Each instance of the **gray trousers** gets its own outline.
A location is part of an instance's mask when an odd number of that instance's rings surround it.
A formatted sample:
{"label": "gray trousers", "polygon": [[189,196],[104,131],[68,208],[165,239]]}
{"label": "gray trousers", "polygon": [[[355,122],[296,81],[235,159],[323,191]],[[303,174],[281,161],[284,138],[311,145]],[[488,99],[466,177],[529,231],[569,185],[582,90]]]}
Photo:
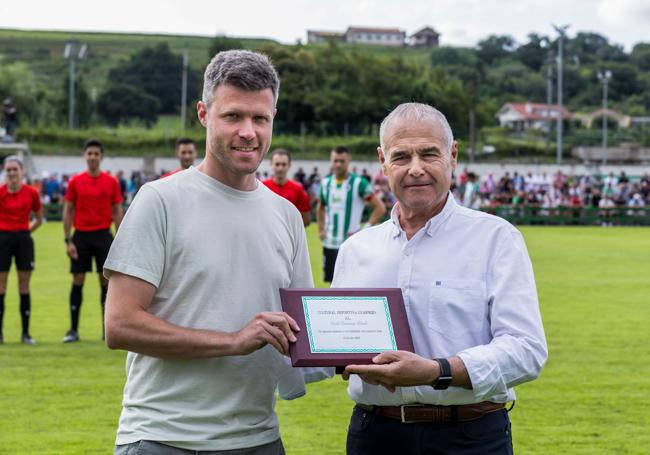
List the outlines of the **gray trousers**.
{"label": "gray trousers", "polygon": [[128,444],[115,446],[114,455],[286,455],[281,439],[279,439],[268,444],[254,447],[240,449],[217,451],[198,451],[182,449],[173,447],[157,442],[144,440]]}

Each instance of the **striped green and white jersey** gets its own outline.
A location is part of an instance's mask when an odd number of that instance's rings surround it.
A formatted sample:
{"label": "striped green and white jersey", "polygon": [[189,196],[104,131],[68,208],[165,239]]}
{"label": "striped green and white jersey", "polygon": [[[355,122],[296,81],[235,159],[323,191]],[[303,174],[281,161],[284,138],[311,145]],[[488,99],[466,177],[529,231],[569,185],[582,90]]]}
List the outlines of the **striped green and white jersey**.
{"label": "striped green and white jersey", "polygon": [[356,232],[360,229],[361,219],[366,202],[373,193],[372,187],[366,179],[354,174],[349,174],[348,180],[337,184],[335,175],[330,175],[321,183],[320,200],[325,207],[325,238],[323,244],[325,248],[338,249],[348,235]]}

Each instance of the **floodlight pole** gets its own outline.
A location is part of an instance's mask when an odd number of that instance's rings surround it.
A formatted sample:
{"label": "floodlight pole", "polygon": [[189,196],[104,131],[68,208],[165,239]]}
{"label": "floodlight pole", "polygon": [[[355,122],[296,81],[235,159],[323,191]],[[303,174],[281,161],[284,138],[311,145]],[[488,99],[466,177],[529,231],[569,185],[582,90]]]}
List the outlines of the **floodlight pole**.
{"label": "floodlight pole", "polygon": [[69,123],[69,129],[74,129],[75,125],[75,82],[76,78],[75,74],[76,66],[76,60],[80,60],[84,58],[87,50],[87,44],[81,44],[78,54],[76,50],[77,41],[73,39],[69,39],[66,43],[64,51],[64,58],[68,59],[69,63],[69,113],[68,117]]}
{"label": "floodlight pole", "polygon": [[74,52],[76,44],[76,40],[70,39],[66,44],[66,48],[65,53],[69,62],[69,110],[68,114],[69,125],[69,129],[74,129],[74,120],[75,98],[75,63]]}
{"label": "floodlight pole", "polygon": [[181,105],[181,127],[183,132],[185,131],[187,110],[187,83],[188,61],[188,54],[185,50],[183,55],[182,72],[182,82]]}
{"label": "floodlight pole", "polygon": [[611,71],[607,70],[608,71],[598,72],[598,77],[599,81],[603,84],[603,107],[602,130],[602,148],[604,153],[603,158],[602,165],[607,166],[608,150],[608,115],[607,111],[608,107],[608,85],[609,81],[612,77]]}
{"label": "floodlight pole", "polygon": [[557,71],[558,75],[557,94],[558,111],[557,112],[557,137],[556,141],[557,145],[557,150],[556,154],[557,164],[562,164],[562,157],[563,149],[562,151],[563,129],[563,101],[562,97],[563,87],[563,41],[566,36],[566,30],[571,26],[567,24],[563,26],[557,26],[553,25],[554,29],[559,33],[558,48]]}
{"label": "floodlight pole", "polygon": [[546,77],[547,81],[546,117],[547,123],[546,142],[546,146],[545,148],[547,153],[549,153],[552,130],[552,97],[553,83],[552,76],[553,70],[552,65],[552,61],[549,60]]}

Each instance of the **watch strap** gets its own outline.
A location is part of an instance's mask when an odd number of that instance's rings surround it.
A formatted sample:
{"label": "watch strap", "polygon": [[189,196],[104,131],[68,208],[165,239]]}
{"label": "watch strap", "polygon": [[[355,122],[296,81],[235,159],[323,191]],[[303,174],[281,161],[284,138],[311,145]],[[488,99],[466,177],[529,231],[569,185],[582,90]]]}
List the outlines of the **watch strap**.
{"label": "watch strap", "polygon": [[435,390],[444,390],[448,388],[451,384],[452,380],[452,375],[451,366],[448,360],[444,358],[436,358],[432,359],[439,364],[440,368],[440,374],[436,380],[431,384]]}

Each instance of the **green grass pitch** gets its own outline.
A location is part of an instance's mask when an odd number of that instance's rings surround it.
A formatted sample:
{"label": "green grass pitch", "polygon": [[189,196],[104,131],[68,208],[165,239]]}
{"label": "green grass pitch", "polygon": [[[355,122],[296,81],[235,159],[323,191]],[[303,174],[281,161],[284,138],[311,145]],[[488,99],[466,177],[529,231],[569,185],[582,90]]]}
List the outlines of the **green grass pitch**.
{"label": "green grass pitch", "polygon": [[[515,452],[523,454],[648,454],[650,441],[650,230],[631,228],[560,228],[522,227],[534,265],[550,355],[541,377],[537,381],[518,387],[518,402],[512,413]],[[37,268],[32,279],[32,334],[39,343],[35,346],[21,346],[15,271],[10,274],[4,328],[5,344],[0,347],[0,454],[112,454],[124,378],[124,353],[107,350],[101,341],[100,309],[97,276],[87,276],[80,328],[82,342],[65,346],[61,340],[69,325],[68,298],[70,282],[60,223],[48,223],[35,233]],[[277,404],[281,430],[288,454],[344,454],[346,428],[352,406],[341,378],[310,385],[306,398]],[[316,286],[325,286],[321,279],[320,246],[314,225],[308,231]]]}

